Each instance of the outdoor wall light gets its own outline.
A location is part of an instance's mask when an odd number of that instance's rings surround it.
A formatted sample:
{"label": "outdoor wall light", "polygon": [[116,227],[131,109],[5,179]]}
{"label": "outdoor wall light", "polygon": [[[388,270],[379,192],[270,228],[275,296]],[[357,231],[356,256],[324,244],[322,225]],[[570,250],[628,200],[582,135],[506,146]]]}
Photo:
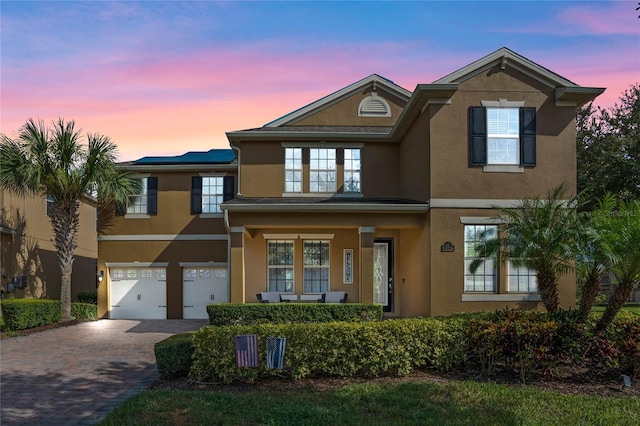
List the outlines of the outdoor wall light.
{"label": "outdoor wall light", "polygon": [[98,282],[102,282],[104,278],[104,270],[101,270],[98,276]]}

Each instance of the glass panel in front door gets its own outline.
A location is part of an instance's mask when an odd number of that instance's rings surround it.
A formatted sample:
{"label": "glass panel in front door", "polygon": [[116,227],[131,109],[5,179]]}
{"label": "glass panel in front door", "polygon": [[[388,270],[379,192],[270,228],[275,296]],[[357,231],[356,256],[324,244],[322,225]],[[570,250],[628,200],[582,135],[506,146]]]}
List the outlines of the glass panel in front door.
{"label": "glass panel in front door", "polygon": [[374,303],[382,304],[384,306],[388,306],[388,293],[389,271],[388,258],[389,260],[388,249],[388,243],[374,243]]}

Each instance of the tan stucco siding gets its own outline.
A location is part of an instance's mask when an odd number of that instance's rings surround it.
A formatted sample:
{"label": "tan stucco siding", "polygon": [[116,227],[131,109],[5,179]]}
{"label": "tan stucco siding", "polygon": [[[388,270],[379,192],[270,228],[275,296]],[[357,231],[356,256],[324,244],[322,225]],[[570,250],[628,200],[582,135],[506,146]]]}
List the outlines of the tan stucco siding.
{"label": "tan stucco siding", "polygon": [[[480,311],[491,311],[507,307],[512,308],[541,309],[543,304],[535,302],[507,302],[503,301],[479,302],[461,301],[464,292],[464,227],[459,218],[463,216],[480,217],[490,217],[495,214],[490,210],[484,209],[430,209],[431,243],[429,248],[431,252],[431,295],[432,305],[431,316],[446,315],[459,312]],[[559,284],[561,307],[566,309],[575,306],[575,274],[569,274],[562,277]],[[506,293],[507,285],[505,275],[498,274],[498,286],[501,293]],[[441,252],[441,245],[447,241],[451,242],[455,248],[455,252]]]}
{"label": "tan stucco siding", "polygon": [[429,148],[431,138],[428,114],[421,114],[416,120],[403,139],[398,148],[399,156],[399,161],[397,169],[397,174],[399,177],[399,190],[398,195],[404,198],[422,201],[428,200],[430,195],[430,181],[431,177],[430,152]]}
{"label": "tan stucco siding", "polygon": [[357,93],[337,103],[319,111],[312,115],[296,122],[294,125],[299,126],[322,126],[326,125],[337,126],[393,126],[397,120],[403,109],[406,102],[382,90],[377,91],[378,96],[386,100],[391,109],[391,117],[358,117],[358,108],[362,100],[371,95],[371,90],[369,89],[364,91]]}
{"label": "tan stucco siding", "polygon": [[[430,132],[431,144],[431,198],[458,199],[516,199],[545,193],[550,188],[566,182],[574,192],[576,187],[575,107],[556,107],[553,89],[509,67],[504,71],[493,69],[462,83],[448,105],[429,107],[432,115]],[[496,101],[500,99],[524,102],[524,106],[536,108],[537,137],[536,144],[537,163],[535,167],[526,167],[523,173],[494,173],[484,172],[482,167],[468,167],[468,110],[470,106],[480,106],[483,100]]]}

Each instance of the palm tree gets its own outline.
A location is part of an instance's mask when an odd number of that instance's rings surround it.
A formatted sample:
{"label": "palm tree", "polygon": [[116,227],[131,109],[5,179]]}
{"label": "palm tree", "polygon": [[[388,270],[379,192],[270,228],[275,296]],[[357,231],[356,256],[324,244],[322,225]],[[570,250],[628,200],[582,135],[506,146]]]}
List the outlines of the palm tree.
{"label": "palm tree", "polygon": [[538,288],[544,307],[550,312],[557,311],[559,306],[558,282],[561,275],[572,272],[575,248],[574,242],[579,231],[579,223],[573,200],[567,197],[568,189],[566,185],[561,185],[548,191],[545,200],[538,197],[520,200],[519,204],[512,208],[493,207],[501,214],[494,220],[501,225],[498,234],[494,237],[484,241],[475,249],[479,256],[471,263],[471,271],[475,272],[487,256],[498,257],[500,262],[512,261],[516,267],[523,265],[536,270]]}
{"label": "palm tree", "polygon": [[581,295],[578,308],[580,321],[585,322],[595,304],[597,297],[600,293],[602,276],[617,259],[610,246],[604,236],[604,231],[610,216],[609,212],[614,210],[616,204],[615,197],[609,193],[603,199],[598,201],[598,206],[594,211],[580,212],[581,224],[582,228],[576,239],[576,268],[581,288]]}
{"label": "palm tree", "polygon": [[629,299],[634,288],[640,285],[640,201],[623,201],[617,206],[617,210],[612,209],[598,222],[598,227],[611,253],[614,260],[610,266],[611,272],[615,275],[616,286],[603,315],[596,326],[598,330],[605,330],[611,323],[620,309]]}
{"label": "palm tree", "polygon": [[18,195],[33,195],[50,196],[54,200],[50,216],[61,273],[61,286],[62,320],[71,320],[71,275],[78,234],[80,201],[87,197],[96,198],[99,204],[116,203],[122,205],[127,203],[128,196],[137,192],[139,183],[117,169],[115,165],[117,147],[108,137],[97,134],[87,134],[87,146],[82,144],[80,131],[75,131],[75,121],[66,122],[61,118],[49,128],[40,120],[29,119],[19,130],[17,138],[13,140],[3,134],[0,137],[0,186]]}

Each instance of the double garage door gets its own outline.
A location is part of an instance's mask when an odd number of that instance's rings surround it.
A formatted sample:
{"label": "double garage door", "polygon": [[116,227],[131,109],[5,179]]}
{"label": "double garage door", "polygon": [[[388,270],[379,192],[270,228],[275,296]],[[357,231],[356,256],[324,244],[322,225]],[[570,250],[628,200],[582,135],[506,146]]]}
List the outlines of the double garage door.
{"label": "double garage door", "polygon": [[[129,267],[127,268],[110,268],[110,319],[167,319],[167,291],[166,268]],[[198,268],[183,268],[183,319],[207,319],[206,304],[229,302],[229,296],[226,275],[226,268],[200,267]]]}

